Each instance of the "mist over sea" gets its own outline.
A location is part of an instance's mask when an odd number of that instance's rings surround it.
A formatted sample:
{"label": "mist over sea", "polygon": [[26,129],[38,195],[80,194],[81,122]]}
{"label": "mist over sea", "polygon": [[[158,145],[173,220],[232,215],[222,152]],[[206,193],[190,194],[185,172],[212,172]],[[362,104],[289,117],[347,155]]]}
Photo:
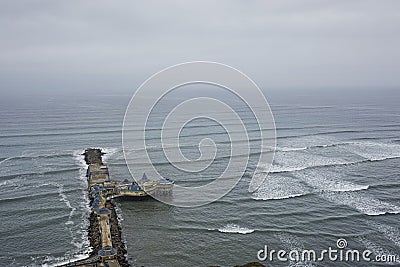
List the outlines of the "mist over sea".
{"label": "mist over sea", "polygon": [[[122,202],[118,204],[130,263],[134,266],[206,266],[212,265],[231,266],[257,260],[257,252],[265,246],[278,250],[305,249],[323,250],[335,246],[338,238],[346,238],[349,248],[362,250],[369,249],[376,255],[389,254],[400,255],[400,183],[399,176],[400,154],[400,92],[393,90],[320,91],[316,90],[274,92],[266,95],[275,118],[277,141],[274,163],[264,184],[253,194],[247,191],[258,153],[252,151],[248,168],[240,182],[229,194],[209,205],[193,208],[178,208],[155,201]],[[2,245],[0,256],[0,266],[29,266],[50,265],[84,257],[89,249],[87,234],[89,208],[86,193],[85,165],[81,153],[87,147],[102,147],[106,153],[105,160],[109,167],[112,180],[132,179],[126,166],[121,143],[121,130],[126,106],[131,95],[54,96],[44,95],[33,97],[9,97],[0,100],[0,241]],[[216,140],[218,151],[216,161],[203,174],[178,173],[166,160],[156,139],[160,129],[153,129],[154,143],[150,140],[148,150],[154,163],[162,173],[180,184],[191,186],[204,184],[215,179],[227,164],[230,144],[226,142],[226,134],[220,126],[206,120],[199,120],[187,125],[182,132],[182,152],[193,160],[199,156],[198,141],[207,137]],[[333,266],[333,262],[319,263],[302,262],[299,266]],[[249,136],[255,148],[261,142],[256,131]],[[344,262],[339,266],[365,266],[365,262]],[[294,266],[294,262],[274,262],[272,266]],[[127,151],[128,155],[140,157],[145,151]],[[248,125],[250,132],[254,123],[249,118]]]}

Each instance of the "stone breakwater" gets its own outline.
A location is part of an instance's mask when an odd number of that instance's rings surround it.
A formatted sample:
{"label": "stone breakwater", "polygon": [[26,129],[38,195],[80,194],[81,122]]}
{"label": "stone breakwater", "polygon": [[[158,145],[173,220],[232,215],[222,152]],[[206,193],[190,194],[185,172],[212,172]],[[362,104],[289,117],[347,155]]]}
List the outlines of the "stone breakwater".
{"label": "stone breakwater", "polygon": [[111,235],[113,246],[113,247],[117,249],[117,259],[121,267],[126,267],[130,266],[126,258],[127,251],[126,250],[126,246],[122,238],[122,232],[120,224],[117,213],[116,214],[115,204],[113,200],[110,201],[106,203],[106,207],[110,210],[111,210],[110,223],[111,229]]}
{"label": "stone breakwater", "polygon": [[89,199],[90,200],[91,212],[89,218],[88,237],[92,250],[89,255],[88,258],[62,265],[64,266],[120,266],[125,267],[130,266],[126,258],[126,247],[122,239],[122,231],[116,210],[116,206],[115,202],[102,195],[102,190],[93,190],[110,182],[107,166],[103,165],[102,156],[105,154],[99,149],[86,149],[84,153],[84,159],[88,167],[87,171]]}
{"label": "stone breakwater", "polygon": [[88,166],[91,164],[96,164],[103,165],[102,156],[106,154],[100,150],[102,149],[94,149],[88,148],[90,149],[86,149],[84,153],[83,152],[85,162]]}
{"label": "stone breakwater", "polygon": [[[130,266],[126,259],[125,255],[127,254],[126,247],[123,241],[122,236],[121,228],[119,223],[117,214],[115,208],[115,204],[112,200],[106,202],[106,207],[111,211],[110,220],[110,229],[113,246],[118,250],[117,257],[120,266]],[[89,219],[88,236],[90,244],[92,248],[89,258],[96,258],[99,251],[102,247],[101,237],[99,229],[99,223],[97,219],[97,215],[91,212]]]}
{"label": "stone breakwater", "polygon": [[[126,247],[122,239],[122,232],[120,224],[115,208],[115,202],[112,200],[106,200],[103,206],[110,211],[109,217],[109,221],[108,225],[111,236],[111,243],[113,248],[117,250],[116,256],[119,266],[130,266],[125,256],[127,252]],[[103,248],[101,232],[101,227],[99,218],[94,209],[92,211],[89,218],[90,222],[88,231],[88,235],[91,247],[93,249],[89,257],[98,257],[101,249]],[[99,149],[87,149],[84,153],[84,157],[85,161],[88,166],[95,164],[103,166],[102,156],[105,154]],[[91,204],[93,203],[94,199],[92,194],[89,194]],[[90,181],[88,186],[89,191],[91,188],[91,184]],[[89,171],[87,175],[90,175]]]}

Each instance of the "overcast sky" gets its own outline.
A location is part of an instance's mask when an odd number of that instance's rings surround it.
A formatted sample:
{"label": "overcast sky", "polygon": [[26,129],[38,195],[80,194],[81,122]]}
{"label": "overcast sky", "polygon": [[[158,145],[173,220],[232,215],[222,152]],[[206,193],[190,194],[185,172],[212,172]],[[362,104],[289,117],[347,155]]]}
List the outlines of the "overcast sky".
{"label": "overcast sky", "polygon": [[335,0],[329,1],[302,0],[252,1],[97,1],[46,1],[0,0],[0,89],[2,93],[41,92],[74,92],[85,91],[117,93],[129,93],[152,74],[167,66],[187,61],[200,60],[216,61],[230,65],[243,71],[264,88],[300,89],[315,88],[322,90],[341,88],[395,88],[400,86],[400,1]]}

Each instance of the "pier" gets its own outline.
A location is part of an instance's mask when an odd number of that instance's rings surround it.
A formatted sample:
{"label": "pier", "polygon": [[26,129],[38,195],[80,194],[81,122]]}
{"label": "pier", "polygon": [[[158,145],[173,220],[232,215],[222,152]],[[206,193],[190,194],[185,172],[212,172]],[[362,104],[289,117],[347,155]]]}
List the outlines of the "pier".
{"label": "pier", "polygon": [[[161,195],[169,197],[172,193],[174,182],[168,179],[156,181],[148,179],[144,173],[140,181],[140,185],[134,181],[130,182],[127,179],[122,182],[111,181],[108,168],[102,160],[103,152],[99,149],[88,148],[83,154],[87,167],[86,175],[88,184],[88,194],[91,211],[89,218],[88,237],[90,243],[91,251],[87,258],[67,263],[59,266],[66,267],[71,267],[75,266],[86,267],[126,267],[130,266],[126,257],[127,256],[126,245],[122,238],[122,231],[120,222],[117,215],[115,199],[139,200],[152,197],[147,193]],[[265,266],[257,262],[241,265],[237,265],[234,267],[263,267]]]}
{"label": "pier", "polygon": [[93,149],[89,148],[83,153],[86,164],[88,165],[86,174],[88,185],[88,195],[90,203],[91,211],[89,218],[90,225],[88,231],[88,237],[92,250],[88,258],[62,265],[63,266],[85,266],[92,267],[96,266],[125,267],[130,266],[126,258],[126,246],[122,239],[121,226],[116,211],[116,206],[114,199],[120,198],[123,199],[138,200],[151,197],[146,192],[165,195],[171,195],[174,182],[170,180],[154,181],[149,180],[144,173],[140,184],[126,180],[122,182],[111,181],[108,168],[102,161],[103,152],[99,149]]}

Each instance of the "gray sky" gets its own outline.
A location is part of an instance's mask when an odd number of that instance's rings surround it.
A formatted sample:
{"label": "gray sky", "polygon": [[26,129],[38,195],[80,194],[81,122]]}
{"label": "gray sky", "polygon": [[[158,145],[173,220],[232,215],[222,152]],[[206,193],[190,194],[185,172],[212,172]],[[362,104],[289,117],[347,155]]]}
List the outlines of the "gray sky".
{"label": "gray sky", "polygon": [[69,92],[90,91],[102,93],[129,93],[152,74],[167,66],[187,61],[200,60],[216,61],[230,65],[244,71],[263,88],[301,89],[310,88],[330,89],[343,88],[391,88],[400,86],[400,1],[378,0],[374,1],[334,0],[317,1],[313,0],[240,1],[46,1],[0,0],[0,90],[3,94],[27,92]]}

